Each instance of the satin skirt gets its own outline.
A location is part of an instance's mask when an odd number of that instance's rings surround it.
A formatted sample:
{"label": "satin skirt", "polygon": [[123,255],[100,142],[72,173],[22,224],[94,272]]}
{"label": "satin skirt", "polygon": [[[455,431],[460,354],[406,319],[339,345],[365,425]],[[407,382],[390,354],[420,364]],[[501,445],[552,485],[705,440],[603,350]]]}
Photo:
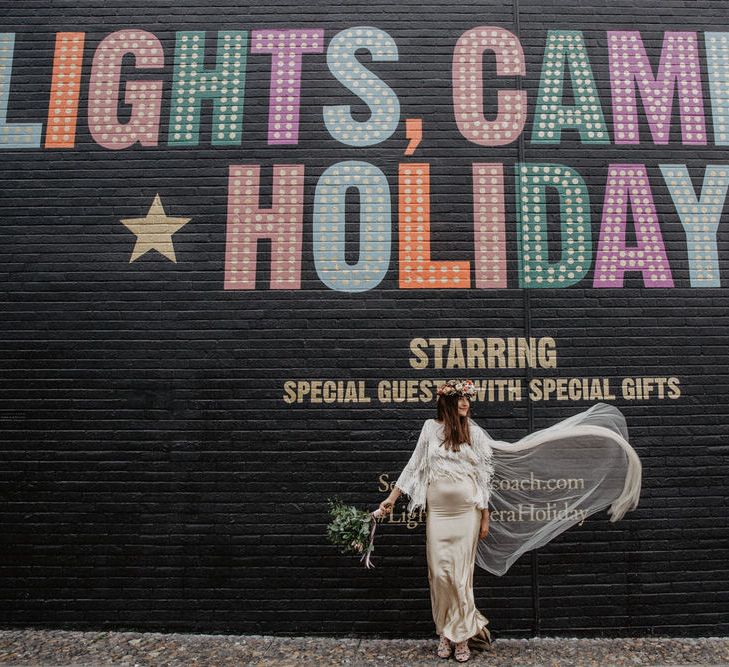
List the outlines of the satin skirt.
{"label": "satin skirt", "polygon": [[440,477],[429,483],[426,494],[426,544],[429,582],[432,612],[437,634],[443,634],[453,642],[469,641],[469,646],[482,648],[491,644],[490,632],[486,626],[490,622],[475,606],[473,588],[473,577],[481,514],[473,499],[477,492],[476,483],[470,476],[456,480]]}

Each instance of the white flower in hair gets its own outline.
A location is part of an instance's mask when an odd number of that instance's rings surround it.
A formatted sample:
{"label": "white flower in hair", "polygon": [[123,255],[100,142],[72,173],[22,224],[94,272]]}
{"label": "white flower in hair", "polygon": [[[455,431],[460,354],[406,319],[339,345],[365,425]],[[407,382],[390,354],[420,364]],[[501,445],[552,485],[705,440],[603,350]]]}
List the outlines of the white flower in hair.
{"label": "white flower in hair", "polygon": [[452,379],[437,388],[437,396],[447,396],[456,395],[463,396],[472,401],[476,398],[477,390],[472,380],[468,379]]}

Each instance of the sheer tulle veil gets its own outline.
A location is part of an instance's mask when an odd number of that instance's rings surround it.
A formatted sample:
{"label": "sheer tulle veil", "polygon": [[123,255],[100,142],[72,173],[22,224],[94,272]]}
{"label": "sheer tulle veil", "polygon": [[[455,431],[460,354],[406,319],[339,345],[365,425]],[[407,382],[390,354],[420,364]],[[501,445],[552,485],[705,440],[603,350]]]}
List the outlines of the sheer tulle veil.
{"label": "sheer tulle veil", "polygon": [[611,522],[617,521],[638,505],[641,486],[642,467],[639,457],[628,441],[628,432],[625,417],[616,406],[599,402],[587,409],[541,430],[535,431],[513,443],[493,439],[477,422],[471,421],[485,433],[492,451],[494,474],[491,479],[489,532],[477,545],[476,563],[482,568],[498,576],[503,575],[522,554],[544,545],[561,533],[607,507]]}

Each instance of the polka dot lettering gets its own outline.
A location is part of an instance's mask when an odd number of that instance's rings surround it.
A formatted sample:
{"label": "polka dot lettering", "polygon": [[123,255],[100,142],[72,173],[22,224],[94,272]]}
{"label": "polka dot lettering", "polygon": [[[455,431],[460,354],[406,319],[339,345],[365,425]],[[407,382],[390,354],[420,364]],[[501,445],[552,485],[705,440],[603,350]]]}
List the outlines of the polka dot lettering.
{"label": "polka dot lettering", "polygon": [[[362,292],[376,287],[384,278],[389,267],[391,254],[391,203],[387,178],[379,168],[366,162],[350,160],[334,164],[325,170],[317,184],[314,200],[313,229],[313,249],[316,271],[323,283],[332,289],[345,292]],[[346,193],[349,188],[355,188],[359,195],[359,260],[354,266],[345,262],[345,213]]]}
{"label": "polka dot lettering", "polygon": [[706,139],[697,34],[693,32],[665,32],[658,74],[654,77],[639,31],[608,31],[608,49],[612,98],[615,111],[613,116],[615,144],[639,144],[639,139],[635,83],[639,89],[653,139],[655,144],[667,144],[673,107],[674,85],[678,82],[679,105],[683,144],[706,145]]}
{"label": "polka dot lettering", "polygon": [[333,37],[327,50],[327,64],[331,72],[340,83],[362,100],[369,108],[370,116],[367,120],[357,121],[352,117],[350,105],[324,106],[323,117],[326,128],[334,139],[348,146],[366,146],[379,144],[389,138],[397,128],[400,116],[400,105],[396,94],[385,82],[366,67],[356,58],[355,53],[361,49],[368,50],[373,62],[398,60],[397,45],[390,35],[378,28],[366,26],[345,29]]}
{"label": "polka dot lettering", "polygon": [[272,145],[297,144],[298,140],[300,105],[300,91],[303,53],[323,53],[324,29],[290,30],[253,30],[251,53],[271,53],[271,68],[269,102],[268,143]]}
{"label": "polka dot lettering", "polygon": [[[532,132],[531,142],[537,144],[559,144],[563,128],[578,130],[582,144],[610,144],[609,136],[582,33],[577,30],[548,30]],[[564,93],[565,61],[568,65],[575,106],[562,105]]]}
{"label": "polka dot lettering", "polygon": [[[516,163],[518,273],[521,288],[567,287],[580,281],[588,271],[592,260],[592,238],[588,189],[582,177],[573,169],[563,164],[541,163]],[[560,260],[554,263],[548,262],[548,235],[546,193],[546,186],[554,188],[558,191],[560,203]]]}
{"label": "polka dot lettering", "polygon": [[83,51],[85,33],[59,32],[56,36],[48,114],[46,129],[45,148],[73,148],[75,144]]}
{"label": "polka dot lettering", "polygon": [[430,234],[430,220],[429,163],[399,164],[399,262],[400,272],[399,287],[404,288],[470,288],[470,261],[431,261]]}
{"label": "polka dot lettering", "polygon": [[247,31],[218,31],[217,37],[216,69],[204,69],[205,31],[184,31],[177,33],[175,55],[175,63],[170,108],[168,145],[194,146],[199,144],[201,99],[208,98],[213,100],[213,116],[211,126],[211,145],[237,145],[241,143],[248,35]]}
{"label": "polka dot lettering", "polygon": [[701,192],[701,197],[697,199],[686,165],[680,164],[665,164],[659,166],[675,206],[686,235],[688,252],[691,287],[721,287],[717,246],[717,233],[729,183],[729,165],[710,165],[706,167]]}
{"label": "polka dot lettering", "polygon": [[7,123],[7,111],[10,94],[10,87],[14,49],[15,33],[0,33],[0,147],[9,149],[26,148],[39,148],[42,128],[42,123]]}
{"label": "polka dot lettering", "polygon": [[124,149],[138,142],[144,146],[157,146],[163,81],[127,81],[123,100],[132,107],[131,118],[124,125],[118,121],[118,99],[120,84],[122,58],[127,52],[135,56],[135,64],[138,69],[161,68],[164,64],[163,49],[158,39],[151,33],[137,29],[126,29],[110,34],[101,41],[94,55],[89,86],[89,129],[92,136],[99,145],[112,150]]}
{"label": "polka dot lettering", "polygon": [[[604,200],[602,221],[593,282],[593,287],[623,287],[623,276],[626,271],[641,271],[645,287],[673,287],[673,282],[662,238],[645,165],[641,164],[610,164]],[[628,195],[633,215],[637,245],[632,247],[625,247]]]}
{"label": "polka dot lettering", "polygon": [[713,122],[714,140],[715,145],[729,145],[729,32],[708,32],[704,34]]}
{"label": "polka dot lettering", "polygon": [[506,263],[505,214],[503,165],[499,163],[474,163],[472,167],[473,215],[475,250],[475,287],[480,288],[507,288]]}
{"label": "polka dot lettering", "polygon": [[264,209],[259,208],[260,164],[231,165],[229,169],[224,290],[255,290],[258,239],[271,239],[271,289],[300,289],[304,198],[304,165],[298,164],[273,165],[272,208]]}
{"label": "polka dot lettering", "polygon": [[465,138],[478,145],[491,146],[506,145],[516,140],[522,132],[526,120],[527,94],[524,90],[517,91],[501,90],[497,91],[498,109],[496,119],[486,120],[483,111],[483,54],[486,50],[493,52],[496,58],[497,76],[524,76],[526,72],[524,54],[519,39],[511,32],[500,27],[480,26],[470,29],[461,35],[455,46],[452,67],[452,86],[454,113],[458,129]]}

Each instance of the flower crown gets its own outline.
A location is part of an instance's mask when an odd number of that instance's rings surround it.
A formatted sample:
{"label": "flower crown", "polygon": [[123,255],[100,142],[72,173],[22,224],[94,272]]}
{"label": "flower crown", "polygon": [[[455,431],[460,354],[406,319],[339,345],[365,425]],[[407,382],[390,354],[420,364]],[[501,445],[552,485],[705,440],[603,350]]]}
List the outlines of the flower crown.
{"label": "flower crown", "polygon": [[477,393],[477,389],[472,380],[468,379],[453,379],[438,387],[437,396],[450,396],[452,395],[463,396],[469,399],[469,401],[475,401]]}

